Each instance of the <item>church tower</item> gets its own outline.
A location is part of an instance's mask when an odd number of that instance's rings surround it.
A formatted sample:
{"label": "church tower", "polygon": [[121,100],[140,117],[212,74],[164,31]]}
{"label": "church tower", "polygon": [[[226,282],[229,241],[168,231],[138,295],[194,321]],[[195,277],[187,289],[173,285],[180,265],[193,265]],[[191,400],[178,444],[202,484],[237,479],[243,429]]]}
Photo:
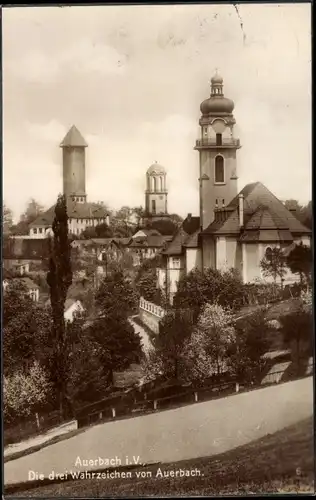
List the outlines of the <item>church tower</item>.
{"label": "church tower", "polygon": [[86,203],[86,192],[85,160],[85,149],[88,145],[76,127],[73,125],[68,132],[61,143],[60,146],[63,152],[63,192],[67,199],[78,203]]}
{"label": "church tower", "polygon": [[236,155],[237,151],[240,147],[240,140],[234,136],[234,130],[235,120],[233,114],[234,102],[224,96],[223,89],[223,78],[217,74],[211,80],[211,93],[209,98],[203,101],[200,107],[202,116],[199,121],[200,127],[200,137],[196,142],[195,149],[199,151],[200,174],[200,214],[201,226],[204,231],[215,219],[214,210],[223,208],[238,194],[237,181],[237,162]]}
{"label": "church tower", "polygon": [[146,216],[151,217],[155,217],[159,218],[168,215],[167,204],[167,199],[168,193],[166,183],[166,171],[163,167],[156,162],[149,167],[146,173],[145,209]]}

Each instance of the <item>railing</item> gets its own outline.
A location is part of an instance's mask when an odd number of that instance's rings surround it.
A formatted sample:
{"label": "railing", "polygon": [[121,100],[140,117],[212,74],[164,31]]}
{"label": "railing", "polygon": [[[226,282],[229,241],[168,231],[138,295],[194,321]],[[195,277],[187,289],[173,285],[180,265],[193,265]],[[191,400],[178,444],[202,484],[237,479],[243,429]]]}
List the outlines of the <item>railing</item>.
{"label": "railing", "polygon": [[150,302],[145,300],[144,298],[140,298],[139,307],[141,309],[150,313],[158,318],[163,318],[165,314],[165,310],[161,307]]}
{"label": "railing", "polygon": [[197,147],[201,147],[205,146],[206,147],[211,146],[215,146],[219,148],[224,147],[240,147],[240,141],[239,139],[231,138],[223,138],[220,144],[217,142],[216,138],[201,138],[203,139],[196,140],[196,145]]}
{"label": "railing", "polygon": [[[240,384],[236,381],[229,381],[218,384],[214,384],[197,387],[191,387],[178,392],[178,393],[162,397],[148,396],[144,392],[143,399],[139,400],[135,391],[133,397],[131,393],[129,398],[123,399],[115,404],[113,400],[107,404],[103,403],[99,408],[93,407],[89,413],[88,407],[86,413],[82,412],[77,418],[78,428],[102,421],[110,421],[119,418],[129,418],[135,416],[135,414],[142,415],[154,412],[158,410],[170,409],[185,404],[189,404],[218,399],[242,392],[246,392],[269,386],[274,386],[289,380],[282,380],[285,373],[283,370],[274,372],[272,377],[267,377],[261,381],[247,385]],[[310,376],[310,372],[296,377],[290,377],[292,381]],[[131,404],[131,395],[135,401]]]}

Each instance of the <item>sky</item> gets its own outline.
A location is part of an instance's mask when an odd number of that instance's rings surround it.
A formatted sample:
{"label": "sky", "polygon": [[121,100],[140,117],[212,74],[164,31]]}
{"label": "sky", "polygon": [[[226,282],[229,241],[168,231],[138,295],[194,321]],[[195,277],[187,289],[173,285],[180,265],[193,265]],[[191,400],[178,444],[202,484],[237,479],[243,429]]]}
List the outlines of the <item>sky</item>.
{"label": "sky", "polygon": [[53,204],[62,188],[62,158],[59,143],[74,123],[88,142],[86,168],[88,201],[103,201],[113,208],[144,205],[145,172],[155,160],[166,168],[167,176],[169,212],[184,216],[188,213],[199,214],[198,189],[199,153],[193,149],[199,134],[200,103],[210,95],[210,80],[217,68],[224,80],[224,94],[235,101],[235,136],[240,138],[243,147],[238,151],[239,190],[248,182],[261,181],[280,199],[296,199],[305,204],[311,197],[311,4],[291,4],[203,5],[153,5],[46,7],[3,8],[2,21],[3,57],[3,201],[19,216],[32,196],[47,208]]}

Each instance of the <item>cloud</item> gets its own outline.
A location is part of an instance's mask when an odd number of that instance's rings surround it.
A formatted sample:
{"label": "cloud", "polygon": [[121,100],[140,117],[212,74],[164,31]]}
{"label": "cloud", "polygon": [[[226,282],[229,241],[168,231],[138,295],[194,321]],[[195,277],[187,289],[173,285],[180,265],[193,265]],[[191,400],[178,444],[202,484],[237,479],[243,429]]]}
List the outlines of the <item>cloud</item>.
{"label": "cloud", "polygon": [[58,122],[58,121],[54,119],[49,122],[44,124],[39,124],[27,122],[26,124],[26,128],[31,137],[37,140],[47,141],[56,144],[60,143],[65,135],[67,131],[65,126]]}
{"label": "cloud", "polygon": [[4,59],[5,63],[5,72],[12,73],[19,78],[25,81],[40,84],[54,83],[64,77],[67,72],[72,72],[79,75],[84,74],[92,75],[93,73],[101,75],[121,75],[126,71],[127,61],[126,55],[120,53],[114,48],[105,44],[94,42],[93,39],[83,38],[64,49],[48,56],[45,52],[38,49],[31,50],[22,59],[18,58],[11,60]]}

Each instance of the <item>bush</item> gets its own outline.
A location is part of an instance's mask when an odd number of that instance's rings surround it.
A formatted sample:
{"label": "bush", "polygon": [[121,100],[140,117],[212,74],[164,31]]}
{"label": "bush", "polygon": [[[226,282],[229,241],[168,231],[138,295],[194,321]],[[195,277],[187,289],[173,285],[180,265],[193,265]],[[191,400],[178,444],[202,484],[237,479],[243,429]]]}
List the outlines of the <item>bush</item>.
{"label": "bush", "polygon": [[4,392],[4,417],[6,422],[12,422],[21,417],[27,417],[29,416],[43,406],[47,400],[51,392],[51,386],[48,381],[48,378],[45,372],[41,367],[38,362],[34,362],[28,372],[17,371],[14,375],[8,377],[4,377],[3,394]]}
{"label": "bush", "polygon": [[248,305],[263,305],[277,300],[281,300],[283,297],[282,293],[284,293],[279,285],[272,283],[256,282],[258,283],[249,283],[244,285],[244,302]]}

